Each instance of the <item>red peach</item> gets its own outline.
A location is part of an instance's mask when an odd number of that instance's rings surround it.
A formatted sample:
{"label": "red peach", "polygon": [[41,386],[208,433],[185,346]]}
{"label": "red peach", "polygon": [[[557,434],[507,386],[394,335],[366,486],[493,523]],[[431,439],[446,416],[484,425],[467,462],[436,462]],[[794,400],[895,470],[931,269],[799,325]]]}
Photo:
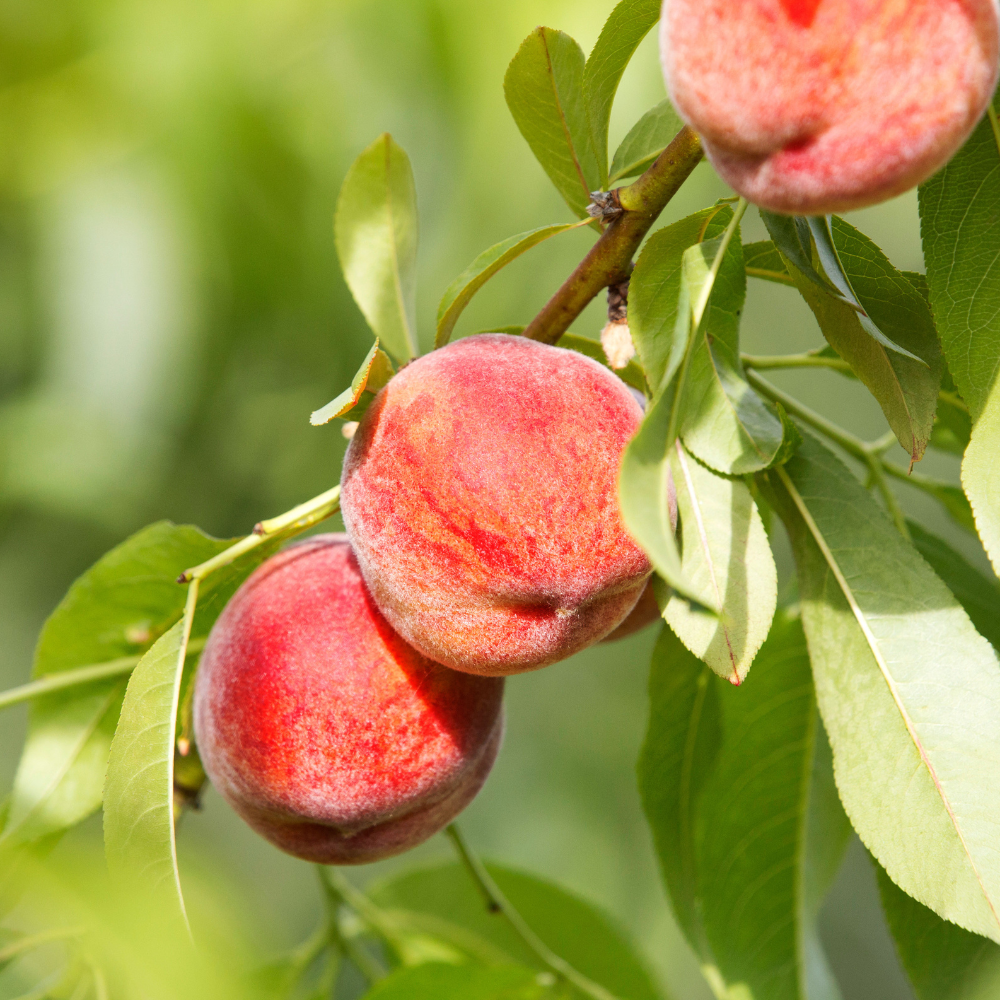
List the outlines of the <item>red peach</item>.
{"label": "red peach", "polygon": [[985,112],[997,84],[1000,35],[996,0],[664,0],[661,22],[661,55],[669,93],[680,115],[702,136],[707,155],[723,179],[749,200],[772,211],[812,215],[843,211],[881,202],[918,184],[942,167],[960,147]]}
{"label": "red peach", "polygon": [[194,709],[195,733],[203,764],[214,785],[251,827],[284,851],[310,861],[327,864],[365,864],[409,849],[444,827],[471,801],[486,779],[498,751],[502,733],[502,680],[462,675],[425,659],[393,632],[368,595],[346,535],[320,535],[286,549],[260,566],[232,598],[211,631],[197,674]]}
{"label": "red peach", "polygon": [[606,368],[580,354],[518,337],[494,334],[466,338],[412,362],[380,392],[364,416],[344,458],[341,501],[344,520],[370,591],[391,625],[424,655],[455,669],[487,675],[513,674],[551,664],[601,639],[621,623],[637,602],[651,570],[647,558],[622,525],[617,496],[618,472],[623,449],[641,422],[642,410],[625,385]]}

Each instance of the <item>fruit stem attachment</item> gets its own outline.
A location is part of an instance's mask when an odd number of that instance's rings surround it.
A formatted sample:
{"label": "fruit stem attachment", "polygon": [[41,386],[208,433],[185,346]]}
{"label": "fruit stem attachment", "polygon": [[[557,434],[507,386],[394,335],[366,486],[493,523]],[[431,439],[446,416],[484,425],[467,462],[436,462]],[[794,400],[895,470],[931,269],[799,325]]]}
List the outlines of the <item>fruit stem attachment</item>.
{"label": "fruit stem attachment", "polygon": [[338,512],[339,508],[340,489],[339,485],[277,517],[259,522],[251,534],[205,562],[187,570],[178,577],[178,583],[188,583],[195,580],[203,580],[212,573],[232,563],[238,558],[279,534],[293,537]]}
{"label": "fruit stem attachment", "polygon": [[483,897],[490,912],[502,915],[526,945],[551,972],[594,1000],[618,1000],[616,996],[582,974],[549,949],[502,893],[483,863],[473,852],[456,824],[451,823],[445,832],[453,844],[459,857]]}
{"label": "fruit stem attachment", "polygon": [[628,278],[633,257],[645,236],[667,204],[704,156],[699,137],[686,125],[648,169],[633,184],[616,190],[618,202],[624,211],[615,218],[571,275],[524,331],[524,336],[548,344],[555,344],[589,303],[606,287],[620,283]]}

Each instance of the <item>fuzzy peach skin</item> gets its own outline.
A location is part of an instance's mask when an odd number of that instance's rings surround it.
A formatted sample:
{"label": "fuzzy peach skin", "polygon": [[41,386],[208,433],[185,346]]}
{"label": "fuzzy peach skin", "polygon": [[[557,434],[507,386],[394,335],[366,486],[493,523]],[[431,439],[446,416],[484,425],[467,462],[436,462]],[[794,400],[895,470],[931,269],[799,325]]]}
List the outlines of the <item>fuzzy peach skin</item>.
{"label": "fuzzy peach skin", "polygon": [[625,384],[604,367],[578,353],[513,336],[490,334],[466,338],[418,359],[403,369],[379,394],[365,414],[347,452],[342,475],[342,512],[365,579],[378,605],[394,628],[426,656],[459,670],[488,675],[513,674],[551,664],[603,638],[623,621],[637,602],[651,570],[645,555],[623,528],[617,498],[617,482],[622,450],[640,424],[643,412]]}
{"label": "fuzzy peach skin", "polygon": [[750,201],[779,213],[814,215],[845,211],[880,202],[920,183],[949,161],[982,117],[997,84],[1000,41],[997,0],[664,0],[660,32],[661,57],[669,93],[679,113],[703,139],[706,153],[722,178]]}
{"label": "fuzzy peach skin", "polygon": [[311,862],[342,865],[366,863],[404,852],[443,828],[474,798],[496,758],[502,734],[502,680],[458,674],[422,657],[393,632],[368,595],[348,540],[344,535],[320,535],[286,549],[260,566],[232,598],[212,629],[197,674],[194,708],[195,733],[201,758],[212,783],[251,827],[282,850]]}

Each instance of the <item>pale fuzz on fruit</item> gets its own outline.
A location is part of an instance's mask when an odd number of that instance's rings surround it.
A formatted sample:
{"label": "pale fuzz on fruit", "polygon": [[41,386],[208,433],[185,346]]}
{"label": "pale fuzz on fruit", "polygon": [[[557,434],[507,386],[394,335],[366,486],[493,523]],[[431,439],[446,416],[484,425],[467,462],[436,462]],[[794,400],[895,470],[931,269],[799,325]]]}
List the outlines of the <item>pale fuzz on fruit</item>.
{"label": "pale fuzz on fruit", "polygon": [[660,32],[661,55],[668,91],[680,115],[702,137],[707,155],[723,179],[750,201],[776,212],[813,215],[844,211],[880,202],[920,184],[952,157],[982,117],[996,87],[1000,49],[997,0],[664,0]]}
{"label": "pale fuzz on fruit", "polygon": [[646,556],[627,533],[620,516],[617,492],[621,454],[642,420],[642,409],[625,384],[606,368],[581,354],[510,335],[483,335],[463,339],[423,357],[402,369],[369,406],[347,451],[342,478],[342,507],[345,524],[370,591],[392,626],[423,654],[458,670],[495,675],[511,674],[551,664],[603,638],[620,624],[636,604],[651,571]]}
{"label": "pale fuzz on fruit", "polygon": [[425,659],[394,633],[369,597],[346,535],[320,535],[286,549],[260,566],[236,593],[212,629],[198,670],[194,706],[195,732],[201,758],[212,783],[249,825],[281,849],[306,860],[328,864],[364,864],[408,850],[444,827],[471,801],[485,780],[497,754],[502,734],[502,680],[461,674]]}

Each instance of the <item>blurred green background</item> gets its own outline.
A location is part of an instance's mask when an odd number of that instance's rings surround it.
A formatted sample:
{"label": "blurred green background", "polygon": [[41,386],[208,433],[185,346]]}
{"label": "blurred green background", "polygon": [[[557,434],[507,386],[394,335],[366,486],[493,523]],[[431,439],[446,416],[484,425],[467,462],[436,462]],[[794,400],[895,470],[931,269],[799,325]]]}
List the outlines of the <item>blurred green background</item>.
{"label": "blurred green background", "polygon": [[[194,522],[217,536],[236,535],[336,482],[345,445],[338,424],[312,429],[307,416],[346,386],[372,340],[339,275],[330,223],[339,184],[352,159],[383,130],[390,130],[414,160],[421,214],[420,337],[429,347],[437,299],[449,281],[482,249],[514,233],[571,217],[518,134],[503,102],[502,76],[521,39],[539,22],[568,31],[589,51],[612,4],[606,0],[222,0],[0,0],[0,634],[2,687],[25,681],[37,630],[73,578],[113,544],[152,519]],[[645,721],[645,672],[655,635],[649,632],[509,682],[507,739],[494,775],[462,821],[471,839],[486,855],[554,878],[614,913],[679,1000],[710,996],[664,904],[632,772]],[[293,942],[310,929],[320,908],[313,872],[255,837],[211,791],[202,813],[185,818],[180,837],[182,868],[209,874],[242,912],[257,947],[266,952]],[[910,995],[883,926],[869,862],[856,842],[824,913],[822,929],[846,998],[892,1000]],[[528,321],[585,252],[594,234],[577,230],[534,250],[492,281],[463,317],[459,332]],[[766,354],[810,348],[821,339],[809,312],[791,289],[754,283],[746,312],[745,349]],[[886,429],[876,404],[857,384],[820,372],[779,374],[774,379],[859,434],[875,437]],[[915,194],[853,217],[902,268],[922,269]],[[611,147],[664,92],[650,36],[625,76],[613,119]],[[703,164],[663,217],[670,222],[728,192]],[[24,729],[24,707],[0,717],[0,781],[9,786]],[[906,494],[907,510],[969,552],[929,502]],[[361,882],[405,864],[449,854],[438,837],[412,856],[357,874]],[[599,303],[576,323],[573,331],[595,337],[603,322]],[[958,462],[935,455],[923,463],[932,473],[956,477]],[[73,835],[86,841],[100,837],[97,819]],[[754,215],[745,238],[765,236]],[[786,586],[790,577],[787,549],[779,554]]]}

